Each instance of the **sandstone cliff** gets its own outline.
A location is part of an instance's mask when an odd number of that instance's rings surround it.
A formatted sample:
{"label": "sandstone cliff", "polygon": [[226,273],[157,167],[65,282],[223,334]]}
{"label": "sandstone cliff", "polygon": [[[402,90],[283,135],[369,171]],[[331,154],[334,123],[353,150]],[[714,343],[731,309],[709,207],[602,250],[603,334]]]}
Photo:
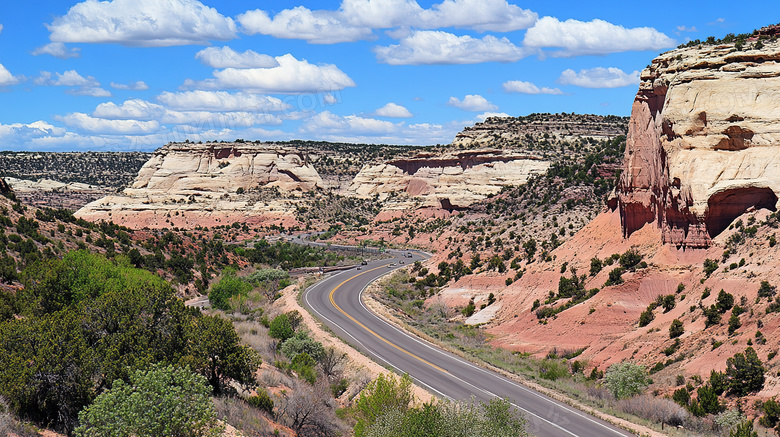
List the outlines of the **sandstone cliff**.
{"label": "sandstone cliff", "polygon": [[780,187],[780,97],[780,43],[776,41],[757,45],[751,44],[739,51],[733,44],[706,45],[677,49],[659,56],[642,72],[640,88],[633,104],[623,172],[616,190],[624,236],[628,236],[647,223],[655,222],[660,228],[663,242],[685,247],[705,247],[738,216],[752,208],[776,209]]}
{"label": "sandstone cliff", "polygon": [[378,197],[380,201],[386,201],[386,209],[405,209],[417,207],[433,207],[447,209],[456,209],[465,208],[475,202],[497,193],[506,185],[519,185],[525,183],[532,175],[544,173],[549,166],[549,162],[534,156],[496,150],[471,150],[442,154],[421,153],[408,158],[400,158],[378,165],[364,167],[355,178],[349,188],[350,195],[361,198]]}
{"label": "sandstone cliff", "polygon": [[77,211],[76,216],[91,220],[112,220],[130,227],[165,227],[169,226],[192,227],[198,225],[210,226],[238,221],[260,222],[270,220],[290,220],[296,193],[322,187],[322,180],[304,153],[278,145],[263,143],[208,143],[202,144],[172,143],[156,151],[140,171],[134,183],[120,195],[108,196],[90,203]]}

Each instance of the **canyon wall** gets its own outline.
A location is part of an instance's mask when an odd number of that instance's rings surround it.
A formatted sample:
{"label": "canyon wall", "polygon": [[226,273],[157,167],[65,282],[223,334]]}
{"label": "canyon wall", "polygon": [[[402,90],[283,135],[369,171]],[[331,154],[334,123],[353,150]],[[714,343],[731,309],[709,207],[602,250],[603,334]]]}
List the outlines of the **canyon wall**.
{"label": "canyon wall", "polygon": [[658,56],[641,74],[641,83],[632,108],[623,172],[616,188],[617,200],[624,236],[628,236],[648,223],[654,222],[660,227],[663,242],[683,247],[704,248],[738,216],[753,208],[776,209],[780,190],[780,52],[780,42],[772,41],[758,46],[749,42],[744,50],[737,50],[734,43],[681,48]]}
{"label": "canyon wall", "polygon": [[551,163],[534,156],[496,150],[470,150],[437,155],[422,153],[406,158],[400,158],[378,165],[364,167],[354,179],[348,190],[350,195],[361,198],[369,198],[377,196],[379,200],[385,202],[387,209],[405,209],[419,207],[433,207],[451,210],[465,208],[489,195],[498,193],[504,185],[519,185],[525,183],[532,175],[544,173]]}

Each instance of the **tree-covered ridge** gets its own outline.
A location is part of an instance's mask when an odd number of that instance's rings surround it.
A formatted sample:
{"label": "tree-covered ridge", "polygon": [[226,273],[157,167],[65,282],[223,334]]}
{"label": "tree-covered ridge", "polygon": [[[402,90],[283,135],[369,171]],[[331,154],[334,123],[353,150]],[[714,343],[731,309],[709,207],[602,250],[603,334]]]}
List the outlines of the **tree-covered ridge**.
{"label": "tree-covered ridge", "polygon": [[130,184],[136,177],[140,169],[151,157],[151,153],[135,152],[71,152],[67,153],[47,152],[6,152],[0,152],[0,168],[3,176],[32,180],[50,179],[68,183],[77,182],[111,188],[121,188]]}
{"label": "tree-covered ridge", "polygon": [[3,291],[3,301],[12,307],[14,315],[0,323],[0,347],[5,353],[0,356],[0,391],[15,412],[25,419],[70,433],[78,423],[78,413],[116,380],[127,380],[134,370],[147,368],[155,363],[189,367],[207,379],[213,392],[218,393],[228,390],[230,381],[249,386],[255,385],[254,372],[258,363],[255,353],[241,343],[238,335],[228,320],[201,314],[199,310],[185,307],[168,283],[149,272],[131,267],[127,261],[111,261],[100,255],[78,251],[67,254],[63,259],[34,262],[21,273],[25,284],[23,291],[15,295]]}

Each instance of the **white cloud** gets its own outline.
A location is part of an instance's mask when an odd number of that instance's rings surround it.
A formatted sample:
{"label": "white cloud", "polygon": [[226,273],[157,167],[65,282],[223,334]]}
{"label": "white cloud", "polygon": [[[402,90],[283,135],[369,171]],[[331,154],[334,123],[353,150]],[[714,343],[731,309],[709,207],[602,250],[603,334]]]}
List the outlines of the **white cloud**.
{"label": "white cloud", "polygon": [[290,105],[284,103],[278,98],[241,92],[237,93],[231,93],[224,91],[212,91],[196,90],[176,93],[164,92],[157,97],[158,101],[171,108],[177,109],[219,111],[279,111],[290,109]]}
{"label": "white cloud", "polygon": [[283,93],[297,93],[339,90],[348,87],[355,87],[355,82],[333,64],[313,65],[304,60],[299,60],[290,54],[286,54],[275,58],[279,65],[278,67],[262,69],[244,69],[228,68],[221,70],[216,70],[213,74],[215,78],[202,81],[186,80],[184,86],[190,88],[213,89],[241,89],[254,92]]}
{"label": "white cloud", "polygon": [[462,101],[455,97],[450,97],[450,98],[447,104],[467,111],[493,111],[498,109],[498,106],[490,102],[481,95],[466,95]]}
{"label": "white cloud", "polygon": [[376,116],[395,118],[409,118],[413,116],[409,110],[403,106],[390,102],[381,108],[377,109],[375,113]]}
{"label": "white cloud", "polygon": [[421,15],[427,26],[419,26],[428,28],[453,27],[469,28],[479,31],[489,31],[506,32],[528,28],[536,22],[538,15],[532,11],[522,9],[515,5],[510,4],[505,0],[446,0],[434,6]]}
{"label": "white cloud", "polygon": [[688,27],[684,25],[681,25],[676,27],[678,35],[681,32],[697,32],[697,28],[694,26]]}
{"label": "white cloud", "polygon": [[124,102],[120,105],[110,102],[102,103],[98,105],[92,115],[97,118],[112,119],[124,119],[147,120],[159,119],[163,117],[165,113],[165,109],[162,105],[156,104],[140,99],[131,99]]}
{"label": "white cloud", "polygon": [[586,22],[570,19],[562,22],[553,17],[543,17],[537,21],[535,25],[527,31],[523,42],[526,47],[539,48],[561,48],[561,50],[550,52],[552,56],[562,57],[582,55],[600,55],[619,52],[632,51],[658,50],[675,46],[675,41],[664,34],[650,27],[633,28],[629,29],[598,19]]}
{"label": "white cloud", "polygon": [[1,33],[3,29],[3,25],[1,24],[0,24],[0,31]]}
{"label": "white cloud", "polygon": [[77,88],[65,91],[68,94],[80,96],[103,97],[109,97],[112,95],[109,91],[97,86],[83,86]]}
{"label": "white cloud", "polygon": [[505,92],[529,94],[546,94],[559,95],[564,93],[560,89],[556,88],[543,87],[541,88],[530,82],[516,80],[514,81],[507,81],[502,86]]}
{"label": "white cloud", "polygon": [[115,89],[124,90],[141,91],[148,90],[149,86],[143,81],[137,81],[135,82],[131,82],[127,84],[111,82],[110,86]]}
{"label": "white cloud", "polygon": [[35,48],[32,53],[35,56],[46,54],[62,59],[80,57],[79,48],[67,48],[63,42],[53,42],[43,46]]}
{"label": "white cloud", "polygon": [[589,88],[613,88],[639,84],[640,80],[639,75],[639,71],[634,71],[631,73],[627,73],[618,68],[612,67],[606,68],[598,67],[596,68],[581,70],[578,73],[570,69],[565,70],[558,80],[561,84],[568,85],[572,85]]}
{"label": "white cloud", "polygon": [[338,10],[311,10],[303,6],[283,10],[272,17],[267,11],[255,10],[239,15],[237,19],[241,24],[245,33],[252,34],[261,33],[279,38],[302,39],[314,44],[328,44],[369,39],[374,38],[373,29],[403,28],[434,29],[452,27],[473,29],[479,31],[494,31],[505,32],[528,28],[533,25],[538,17],[536,13],[522,9],[503,0],[446,0],[427,9],[422,8],[415,0],[344,0]]}
{"label": "white cloud", "polygon": [[353,26],[346,23],[335,11],[312,11],[303,6],[299,6],[294,8],[281,11],[272,18],[265,11],[259,10],[249,11],[238,16],[237,19],[242,26],[242,31],[250,35],[259,34],[269,35],[277,38],[294,39],[301,39],[316,44],[330,44],[344,42],[351,42],[371,38],[373,34],[370,28],[362,26]]}
{"label": "white cloud", "polygon": [[214,68],[269,68],[276,67],[280,64],[273,57],[250,50],[240,53],[236,52],[230,47],[225,46],[221,48],[213,47],[209,47],[196,53],[195,57],[205,64]]}
{"label": "white cloud", "polygon": [[470,36],[457,36],[453,34],[441,31],[415,31],[410,35],[401,39],[399,44],[374,47],[379,62],[395,65],[452,64],[471,64],[487,62],[514,62],[528,55],[527,51],[514,45],[506,38],[497,38],[491,35],[480,38],[474,38]]}
{"label": "white cloud", "polygon": [[301,128],[302,131],[315,132],[361,134],[390,134],[395,132],[399,129],[400,125],[387,121],[361,117],[355,115],[343,116],[339,116],[334,114],[329,111],[323,111],[313,116],[307,120]]}
{"label": "white cloud", "polygon": [[85,132],[111,134],[139,134],[155,132],[160,129],[159,123],[155,120],[150,121],[128,120],[112,120],[93,117],[87,114],[81,113],[72,113],[65,116],[54,116],[55,119],[69,126]]}
{"label": "white cloud", "polygon": [[226,41],[236,37],[236,27],[233,20],[220,14],[216,9],[205,6],[198,0],[120,0],[102,1],[88,0],[72,6],[66,15],[55,19],[52,24],[47,25],[52,42],[116,43],[128,46],[167,46],[197,44],[206,44],[212,40]]}
{"label": "white cloud", "polygon": [[476,116],[476,120],[479,122],[484,122],[487,118],[494,117],[510,117],[512,116],[508,114],[503,112],[485,112]]}
{"label": "white cloud", "polygon": [[4,65],[0,64],[0,87],[5,86],[17,84],[20,80],[19,77],[14,76],[8,71]]}
{"label": "white cloud", "polygon": [[55,127],[48,123],[43,121],[38,121],[28,124],[16,123],[8,125],[0,124],[0,139],[5,144],[14,144],[18,142],[23,142],[42,137],[63,135],[66,130],[62,128]]}
{"label": "white cloud", "polygon": [[40,76],[33,81],[38,85],[57,86],[86,86],[93,87],[101,85],[94,77],[90,76],[84,77],[74,70],[69,70],[62,73],[52,73],[45,71],[41,72]]}

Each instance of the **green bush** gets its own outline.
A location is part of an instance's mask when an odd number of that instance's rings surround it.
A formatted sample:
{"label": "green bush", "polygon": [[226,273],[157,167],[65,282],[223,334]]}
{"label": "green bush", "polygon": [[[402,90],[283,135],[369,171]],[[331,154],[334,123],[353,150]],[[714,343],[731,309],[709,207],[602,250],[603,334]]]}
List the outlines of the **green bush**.
{"label": "green bush", "polygon": [[652,308],[648,308],[640,314],[640,317],[638,323],[639,327],[643,327],[648,325],[653,319],[654,321],[654,314]]}
{"label": "green bush", "polygon": [[287,314],[280,314],[274,318],[271,322],[269,326],[269,335],[273,338],[278,339],[282,343],[293,336],[294,332]]}
{"label": "green bush", "polygon": [[703,267],[706,277],[710,277],[713,272],[718,269],[718,264],[716,260],[713,260],[708,258],[707,260],[706,258],[703,264]]}
{"label": "green bush", "polygon": [[640,393],[649,385],[649,380],[645,368],[636,364],[629,362],[623,362],[611,365],[607,370],[604,376],[604,383],[609,391],[618,399],[630,397]]}
{"label": "green bush", "polygon": [[683,322],[678,319],[674,319],[671,324],[669,330],[669,335],[670,339],[676,338],[684,334],[684,329]]}
{"label": "green bush", "polygon": [[736,353],[733,357],[727,359],[727,367],[726,376],[728,380],[728,393],[738,396],[744,396],[750,393],[757,392],[763,388],[765,379],[765,368],[752,347],[747,347],[744,354],[740,353]]}
{"label": "green bush", "polygon": [[274,402],[273,401],[268,394],[266,390],[262,388],[257,388],[257,394],[248,398],[247,402],[254,407],[264,411],[268,413],[269,415],[273,415]]}
{"label": "green bush", "polygon": [[230,309],[230,299],[240,295],[245,295],[252,289],[252,285],[240,278],[236,276],[235,271],[231,269],[226,269],[222,277],[218,283],[212,285],[209,295],[209,299],[213,307],[226,311]]}
{"label": "green bush", "polygon": [[357,421],[354,431],[356,437],[362,437],[367,435],[367,431],[377,420],[380,416],[389,411],[395,411],[403,415],[408,411],[413,400],[412,387],[412,381],[408,374],[398,378],[391,374],[380,374],[377,378],[367,385],[354,405]]}
{"label": "green bush", "polygon": [[567,365],[557,360],[550,360],[546,359],[540,362],[539,370],[539,374],[541,378],[553,381],[557,380],[557,379],[569,376],[569,373]]}
{"label": "green bush", "polygon": [[299,331],[282,343],[280,349],[283,354],[289,358],[293,359],[300,354],[305,353],[314,360],[317,361],[321,360],[325,353],[324,346],[319,342],[309,337],[307,332]]}
{"label": "green bush", "polygon": [[147,371],[139,370],[132,374],[128,385],[122,380],[114,381],[113,387],[97,397],[92,404],[79,413],[80,426],[75,430],[75,434],[80,437],[121,436],[178,436],[185,437],[208,436],[219,436],[223,431],[217,420],[215,408],[210,399],[208,385],[205,378],[192,372],[188,368],[160,367],[155,366]]}
{"label": "green bush", "polygon": [[617,285],[623,283],[622,274],[625,270],[621,267],[617,267],[609,272],[608,280],[605,282],[604,286],[608,286]]}

